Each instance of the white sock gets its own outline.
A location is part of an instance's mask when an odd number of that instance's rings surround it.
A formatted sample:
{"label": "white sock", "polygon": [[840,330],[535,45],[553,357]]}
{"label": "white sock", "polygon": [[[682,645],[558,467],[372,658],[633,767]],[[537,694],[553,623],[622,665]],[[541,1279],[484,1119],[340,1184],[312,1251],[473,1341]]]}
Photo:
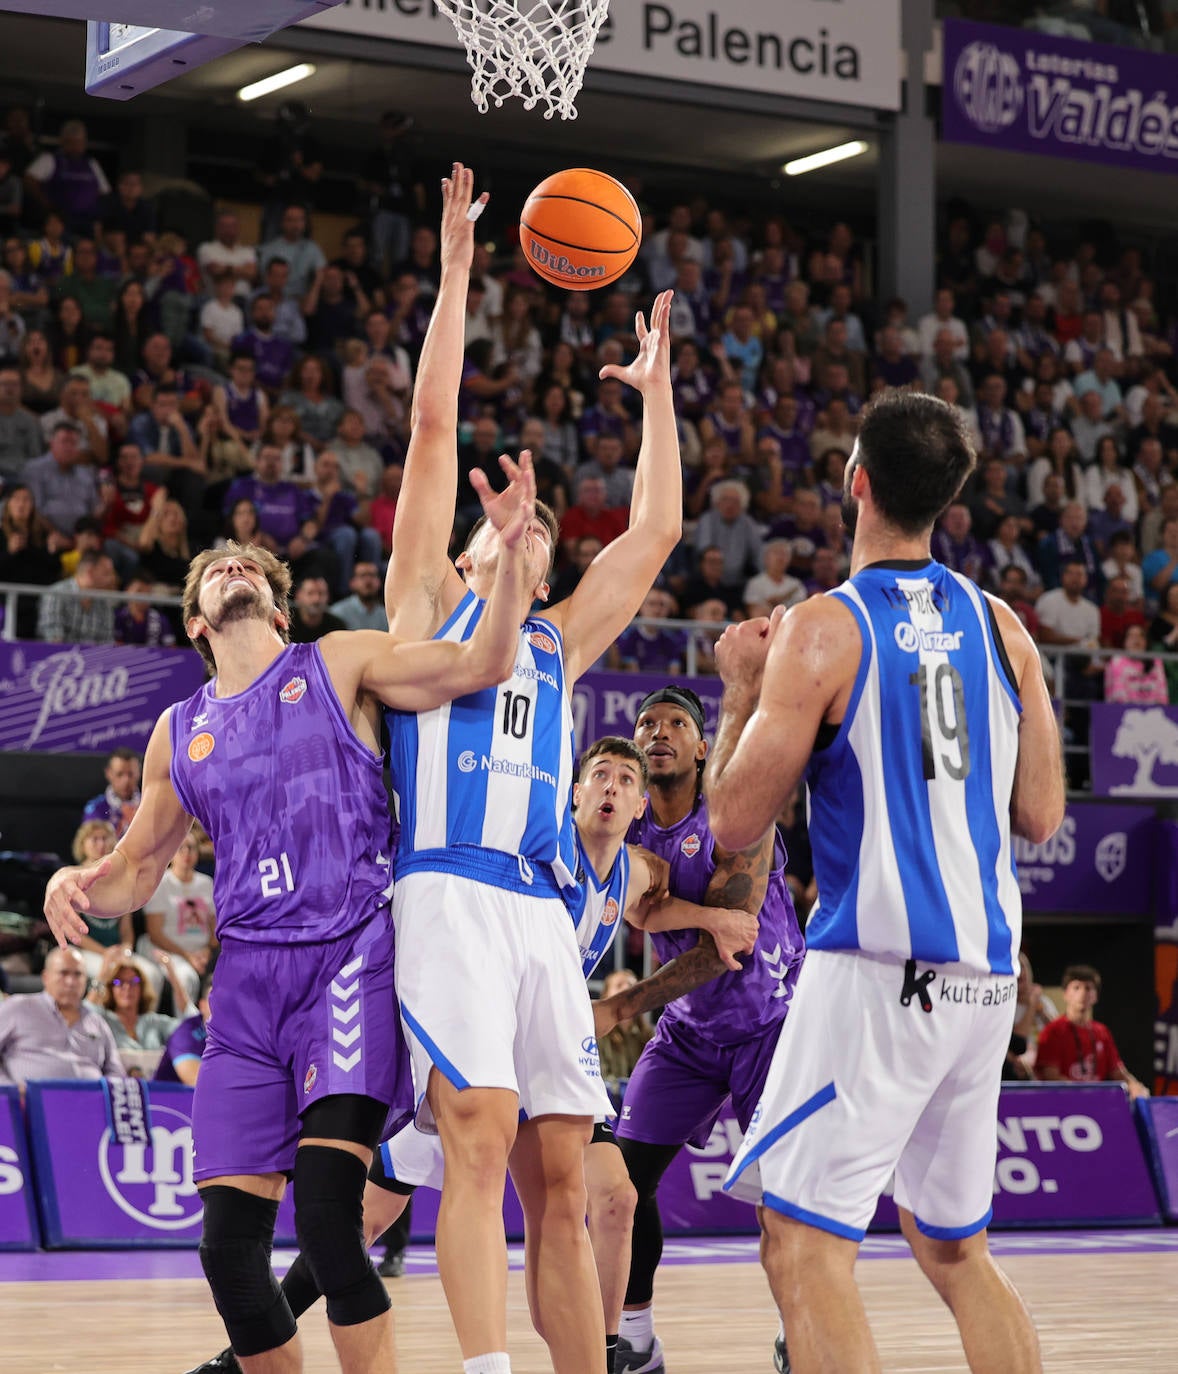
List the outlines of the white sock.
{"label": "white sock", "polygon": [[511,1374],[509,1357],[506,1352],[495,1352],[477,1356],[463,1362],[463,1368],[464,1374]]}
{"label": "white sock", "polygon": [[633,1349],[641,1351],[648,1351],[652,1348],[654,1339],[653,1304],[634,1311],[623,1310],[619,1331],[619,1337],[626,1340]]}
{"label": "white sock", "polygon": [[785,1331],[783,1319],[779,1316],[779,1338],[783,1343],[785,1340]]}

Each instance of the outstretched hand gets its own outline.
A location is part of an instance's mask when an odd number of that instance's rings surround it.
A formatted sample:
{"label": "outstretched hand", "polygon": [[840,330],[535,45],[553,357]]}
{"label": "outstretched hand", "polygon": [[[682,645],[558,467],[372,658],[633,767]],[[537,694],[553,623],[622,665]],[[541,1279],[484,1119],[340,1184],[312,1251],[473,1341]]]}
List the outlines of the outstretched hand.
{"label": "outstretched hand", "polygon": [[88,928],[80,913],[89,909],[90,901],[87,892],[94,882],[110,873],[112,863],[109,855],[95,865],[87,868],[69,867],[58,870],[52,877],[47,886],[44,904],[44,913],[59,947],[65,948],[70,943],[78,944],[88,933]]}
{"label": "outstretched hand", "polygon": [[440,257],[443,268],[450,265],[469,270],[473,260],[474,222],[489,200],[489,193],[485,192],[473,201],[473,171],[457,161],[452,167],[451,176],[442,179],[443,210],[440,229]]}
{"label": "outstretched hand", "polygon": [[502,543],[505,547],[513,550],[528,530],[535,513],[536,490],[531,451],[522,450],[518,464],[505,455],[500,457],[500,466],[509,479],[508,487],[501,493],[494,492],[485,473],[480,469],[473,469],[470,475],[471,483],[478,495],[488,521],[499,531]]}
{"label": "outstretched hand", "polygon": [[637,357],[628,365],[607,364],[600,369],[599,378],[615,377],[644,393],[649,386],[660,384],[670,385],[670,339],[669,314],[674,292],[668,289],[657,296],[651,308],[649,328],[641,310],[635,316],[635,332],[640,345]]}

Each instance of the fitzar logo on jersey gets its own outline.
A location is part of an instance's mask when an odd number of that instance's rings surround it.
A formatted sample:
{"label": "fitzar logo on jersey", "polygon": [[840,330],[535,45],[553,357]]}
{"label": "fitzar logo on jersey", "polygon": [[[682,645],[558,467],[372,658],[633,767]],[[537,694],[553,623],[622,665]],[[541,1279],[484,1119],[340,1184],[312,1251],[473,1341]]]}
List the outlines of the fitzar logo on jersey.
{"label": "fitzar logo on jersey", "polygon": [[296,676],[286,683],[281,689],[279,695],[280,701],[286,704],[294,704],[301,700],[307,690],[306,680],[300,676]]}
{"label": "fitzar logo on jersey", "polygon": [[688,858],[693,858],[700,852],[701,846],[701,841],[698,834],[694,833],[684,838],[680,846],[682,854]]}

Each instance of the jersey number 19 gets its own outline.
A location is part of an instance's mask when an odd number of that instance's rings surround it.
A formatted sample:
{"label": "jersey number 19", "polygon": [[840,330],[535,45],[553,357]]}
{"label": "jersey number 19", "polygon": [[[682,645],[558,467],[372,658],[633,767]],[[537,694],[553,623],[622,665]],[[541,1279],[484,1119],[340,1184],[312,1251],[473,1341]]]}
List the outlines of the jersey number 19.
{"label": "jersey number 19", "polygon": [[[962,676],[952,664],[944,662],[937,665],[931,676],[931,691],[929,665],[922,664],[916,672],[909,674],[909,683],[919,688],[921,717],[923,776],[927,781],[937,777],[938,760],[948,777],[956,781],[963,781],[970,773],[970,750]],[[950,745],[955,753],[935,752],[933,735],[935,726],[937,745]]]}

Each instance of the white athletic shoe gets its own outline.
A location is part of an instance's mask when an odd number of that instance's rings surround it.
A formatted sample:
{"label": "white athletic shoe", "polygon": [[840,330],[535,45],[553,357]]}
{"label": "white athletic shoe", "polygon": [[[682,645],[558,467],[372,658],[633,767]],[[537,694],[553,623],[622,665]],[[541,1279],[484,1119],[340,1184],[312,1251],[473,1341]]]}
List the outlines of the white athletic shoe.
{"label": "white athletic shoe", "polygon": [[614,1374],[665,1374],[666,1369],[662,1346],[656,1335],[649,1353],[636,1351],[627,1340],[619,1337],[614,1366]]}

